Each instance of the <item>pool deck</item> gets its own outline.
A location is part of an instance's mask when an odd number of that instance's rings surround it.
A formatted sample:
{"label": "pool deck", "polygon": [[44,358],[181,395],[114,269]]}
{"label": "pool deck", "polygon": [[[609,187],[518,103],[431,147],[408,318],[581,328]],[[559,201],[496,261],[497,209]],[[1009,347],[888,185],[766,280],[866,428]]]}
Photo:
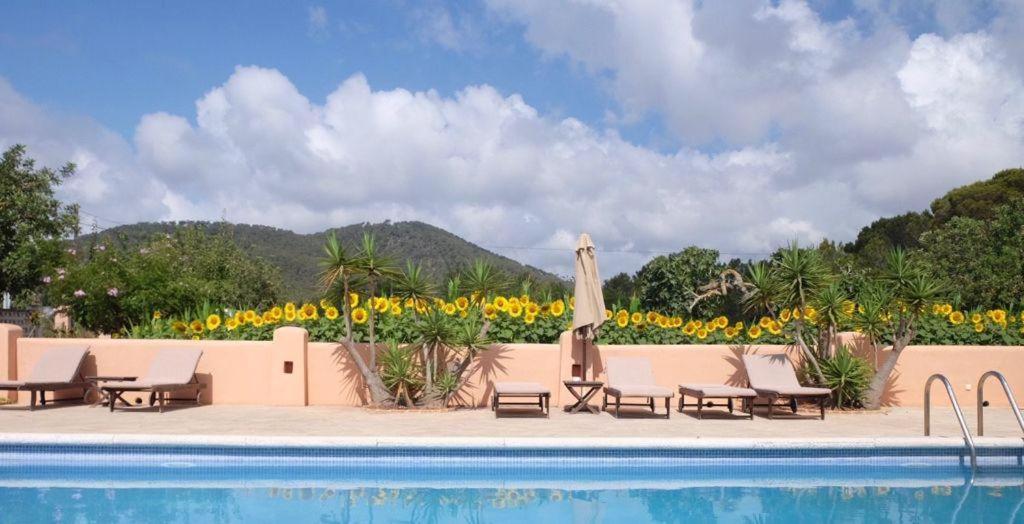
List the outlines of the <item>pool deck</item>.
{"label": "pool deck", "polygon": [[[770,443],[774,441],[871,442],[885,441],[927,443],[938,445],[963,445],[954,415],[948,408],[935,408],[932,414],[932,438],[923,438],[923,410],[915,408],[892,408],[875,412],[829,412],[825,421],[818,420],[810,411],[787,417],[779,416],[771,421],[759,415],[752,421],[706,411],[704,420],[674,412],[671,419],[629,418],[616,419],[608,414],[568,414],[554,410],[549,418],[512,417],[496,419],[488,409],[457,410],[448,412],[386,412],[347,407],[301,407],[235,406],[222,405],[172,408],[161,414],[147,409],[119,410],[112,413],[101,407],[68,404],[45,407],[32,412],[21,406],[0,406],[0,438],[8,439],[27,434],[61,435],[69,440],[98,436],[165,436],[159,440],[203,441],[228,440],[239,441],[243,436],[265,441],[316,441],[328,438],[358,442],[491,442],[499,445],[509,442],[547,442],[588,440],[625,443],[656,442],[738,441]],[[1024,441],[1011,412],[1004,406],[986,410],[986,438],[977,438],[979,445],[1022,446]],[[971,432],[976,432],[974,411],[965,412]]]}

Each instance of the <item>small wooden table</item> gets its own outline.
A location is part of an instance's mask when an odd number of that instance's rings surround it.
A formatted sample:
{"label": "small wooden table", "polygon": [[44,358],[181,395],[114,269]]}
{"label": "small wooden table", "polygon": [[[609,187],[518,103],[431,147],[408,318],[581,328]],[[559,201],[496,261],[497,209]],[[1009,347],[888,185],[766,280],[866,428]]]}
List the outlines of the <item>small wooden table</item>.
{"label": "small wooden table", "polygon": [[108,403],[119,400],[127,406],[133,405],[120,395],[116,395],[113,399],[100,387],[102,382],[136,381],[139,377],[135,376],[87,376],[84,378],[92,384],[90,391],[96,391],[98,395],[98,399],[97,404],[105,406],[109,405]]}
{"label": "small wooden table", "polygon": [[594,414],[600,414],[600,407],[589,404],[590,399],[594,397],[603,386],[603,382],[597,381],[567,380],[562,382],[570,393],[577,399],[576,403],[570,406],[565,406],[565,411],[571,413],[578,413],[585,409]]}

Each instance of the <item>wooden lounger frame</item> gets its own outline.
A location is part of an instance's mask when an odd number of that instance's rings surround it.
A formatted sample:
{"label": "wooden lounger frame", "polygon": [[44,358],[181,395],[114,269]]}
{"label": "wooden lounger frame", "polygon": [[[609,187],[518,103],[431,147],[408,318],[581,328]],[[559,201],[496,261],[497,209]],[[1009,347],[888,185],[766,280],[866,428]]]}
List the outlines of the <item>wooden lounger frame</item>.
{"label": "wooden lounger frame", "polygon": [[[626,397],[629,398],[647,398],[649,401],[642,403],[624,403],[621,401],[622,397],[621,393],[615,392],[610,392],[608,388],[604,388],[603,394],[602,411],[606,411],[609,404],[608,399],[611,394],[615,399],[615,408],[613,414],[615,418],[620,418],[620,407],[625,406],[648,407],[651,411],[651,413],[657,415],[655,404],[655,397]],[[664,397],[666,414],[661,418],[669,419],[671,412],[671,397]]]}
{"label": "wooden lounger frame", "polygon": [[[13,391],[20,392],[24,391],[30,393],[29,411],[34,411],[36,405],[38,392],[38,399],[40,407],[45,407],[47,403],[45,392],[50,391],[57,392],[72,389],[79,389],[83,390],[83,398],[91,386],[89,382],[85,381],[80,372],[77,376],[78,381],[72,382],[38,383],[24,384],[13,386],[0,387],[0,390]],[[54,402],[68,400],[79,400],[77,399],[58,399],[54,398],[49,401]]]}
{"label": "wooden lounger frame", "polygon": [[[550,392],[540,393],[498,393],[496,390],[492,396],[491,410],[495,412],[495,418],[500,418],[500,408],[504,406],[537,406],[546,419],[550,417]],[[535,402],[502,402],[502,397],[519,398],[536,398]]]}
{"label": "wooden lounger frame", "polygon": [[198,381],[194,373],[189,383],[162,385],[130,387],[108,387],[104,386],[100,388],[103,392],[107,394],[109,409],[112,413],[118,400],[130,406],[131,404],[122,398],[122,394],[128,392],[149,392],[149,406],[158,405],[158,412],[163,413],[166,401],[192,400],[188,398],[168,398],[165,394],[187,390],[196,390],[195,400],[196,406],[201,403],[202,390],[206,388],[206,384]]}
{"label": "wooden lounger frame", "polygon": [[[831,401],[831,394],[799,395],[791,395],[781,394],[773,391],[761,389],[754,389],[758,394],[758,398],[766,398],[769,402],[758,404],[751,400],[752,407],[768,407],[767,419],[773,419],[773,412],[775,407],[789,407],[793,414],[797,414],[797,404],[798,400],[817,400],[819,407],[821,420],[825,420],[825,411],[826,403]],[[789,398],[787,402],[780,404],[776,402],[780,398]]]}
{"label": "wooden lounger frame", "polygon": [[710,400],[705,403],[705,399],[726,400],[726,405],[730,414],[734,413],[734,400],[738,399],[746,403],[745,407],[748,413],[748,419],[753,420],[754,398],[738,396],[719,396],[715,395],[703,396],[696,396],[691,393],[689,395],[697,398],[697,403],[688,404],[684,402],[685,395],[680,389],[680,396],[677,411],[682,414],[685,407],[696,407],[698,420],[702,419],[702,411],[703,407],[711,407],[722,406]]}

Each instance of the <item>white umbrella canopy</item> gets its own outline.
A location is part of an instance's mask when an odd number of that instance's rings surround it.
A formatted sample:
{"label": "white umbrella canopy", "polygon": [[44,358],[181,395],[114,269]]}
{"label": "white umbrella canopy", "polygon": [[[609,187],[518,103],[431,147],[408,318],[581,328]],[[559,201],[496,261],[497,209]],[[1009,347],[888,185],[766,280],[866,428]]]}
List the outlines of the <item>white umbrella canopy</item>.
{"label": "white umbrella canopy", "polygon": [[[582,233],[579,238],[575,252],[575,286],[574,295],[575,303],[573,319],[573,329],[577,336],[584,340],[594,340],[597,328],[605,322],[605,306],[601,280],[599,276],[594,245],[588,233]],[[586,379],[586,356],[587,348],[585,343],[583,348],[582,371],[583,378]]]}

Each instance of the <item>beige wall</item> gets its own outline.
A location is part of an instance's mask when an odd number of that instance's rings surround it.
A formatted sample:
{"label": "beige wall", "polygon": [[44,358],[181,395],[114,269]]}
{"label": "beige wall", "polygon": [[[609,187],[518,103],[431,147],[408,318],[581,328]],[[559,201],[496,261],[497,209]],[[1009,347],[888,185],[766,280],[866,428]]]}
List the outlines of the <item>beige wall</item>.
{"label": "beige wall", "polygon": [[[64,345],[87,345],[91,351],[85,365],[85,374],[144,375],[151,359],[160,348],[201,347],[204,353],[198,369],[199,379],[207,385],[204,401],[221,404],[318,405],[362,405],[366,399],[365,389],[347,352],[339,344],[309,343],[306,331],[296,327],[279,328],[272,342],[96,339],[56,339],[22,338],[18,327],[0,324],[0,380],[25,377],[44,350]],[[983,372],[992,369],[1003,371],[1018,394],[1024,397],[1024,347],[941,347],[920,346],[908,348],[901,357],[886,397],[888,405],[921,406],[924,382],[931,373],[942,372],[950,378],[963,405],[974,406],[977,380]],[[651,359],[657,382],[668,387],[682,382],[742,384],[746,381],[738,363],[743,353],[787,354],[796,362],[799,358],[798,352],[783,346],[660,345],[628,345],[596,347],[590,344],[588,354],[588,376],[604,380],[604,363],[609,356],[641,356]],[[472,368],[472,376],[460,400],[467,405],[487,405],[495,381],[527,381],[545,384],[552,392],[552,404],[560,405],[572,399],[560,383],[571,375],[572,364],[579,361],[584,346],[567,331],[557,344],[502,344],[483,354]],[[996,383],[989,384],[987,398],[995,405],[1006,405]],[[947,404],[942,391],[934,391],[936,404]]]}

